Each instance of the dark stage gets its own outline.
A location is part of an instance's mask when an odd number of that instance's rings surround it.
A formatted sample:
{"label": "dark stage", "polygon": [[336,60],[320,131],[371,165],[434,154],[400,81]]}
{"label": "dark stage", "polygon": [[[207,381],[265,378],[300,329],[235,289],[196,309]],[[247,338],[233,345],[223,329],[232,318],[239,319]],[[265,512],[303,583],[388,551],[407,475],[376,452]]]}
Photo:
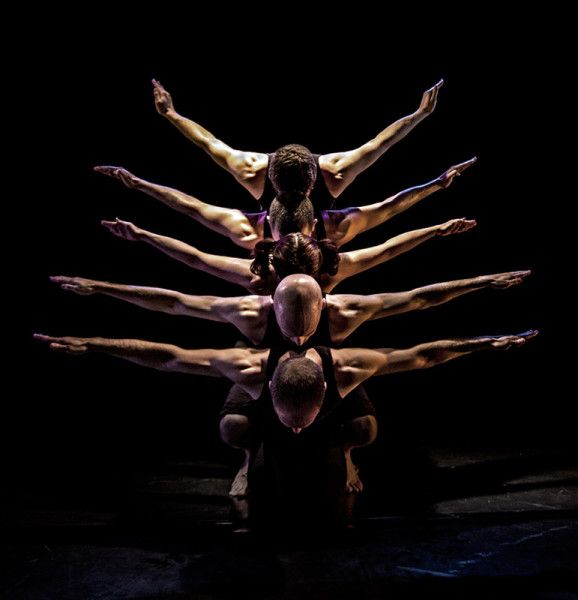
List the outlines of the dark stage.
{"label": "dark stage", "polygon": [[[578,446],[564,377],[559,377],[556,356],[559,340],[547,302],[554,280],[550,267],[555,248],[544,240],[554,223],[554,203],[544,203],[548,183],[543,176],[543,124],[550,114],[544,87],[536,89],[536,63],[530,50],[522,61],[514,51],[473,53],[464,39],[461,50],[401,62],[391,57],[369,61],[360,49],[336,65],[321,60],[300,73],[290,52],[269,53],[249,76],[241,58],[229,61],[205,60],[201,47],[167,56],[133,47],[120,53],[101,43],[82,45],[82,69],[70,60],[70,47],[49,44],[27,73],[26,114],[32,131],[20,139],[31,159],[20,176],[22,216],[32,257],[22,268],[18,291],[24,315],[15,344],[26,365],[11,400],[5,403],[1,505],[2,597],[7,599],[252,598],[574,598],[578,587]],[[357,179],[338,200],[337,208],[374,203],[400,190],[433,179],[450,166],[477,155],[479,162],[446,189],[350,243],[344,250],[375,244],[404,231],[462,217],[477,218],[478,228],[463,235],[433,240],[408,254],[348,280],[335,293],[371,293],[403,290],[440,281],[529,268],[534,272],[522,285],[506,290],[483,290],[430,310],[379,320],[361,327],[350,339],[351,346],[406,347],[426,340],[540,330],[539,337],[518,350],[478,353],[436,368],[372,379],[366,385],[377,411],[380,430],[377,443],[357,454],[366,489],[359,503],[355,529],[342,535],[292,539],[231,534],[227,490],[241,457],[218,441],[218,414],[230,384],[221,380],[153,371],[100,355],[75,357],[55,354],[31,340],[32,333],[151,339],[190,348],[234,346],[240,335],[224,324],[152,313],[107,297],[66,294],[48,280],[49,275],[72,275],[179,290],[190,294],[245,295],[244,290],[173,261],[147,246],[114,238],[99,222],[117,217],[215,253],[246,257],[243,249],[150,198],[91,171],[94,165],[119,165],[148,180],[178,188],[212,204],[255,211],[258,203],[229,176],[157,114],[152,100],[151,77],[157,77],[172,94],[178,111],[197,121],[236,148],[267,152],[294,141],[322,154],[354,148],[418,106],[423,91],[444,77],[436,111]]]}

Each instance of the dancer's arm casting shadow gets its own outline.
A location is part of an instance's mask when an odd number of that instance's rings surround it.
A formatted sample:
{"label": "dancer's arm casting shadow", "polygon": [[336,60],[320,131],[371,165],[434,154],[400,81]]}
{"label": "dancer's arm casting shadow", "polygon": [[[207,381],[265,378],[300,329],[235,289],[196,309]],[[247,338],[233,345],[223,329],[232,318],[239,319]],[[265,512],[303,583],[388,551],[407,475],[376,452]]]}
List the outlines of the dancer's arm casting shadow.
{"label": "dancer's arm casting shadow", "polygon": [[[220,166],[229,172],[256,199],[260,199],[264,192],[270,155],[264,153],[241,151],[232,148],[199,124],[179,114],[175,109],[171,95],[158,81],[153,80],[154,101],[158,112],[163,116],[191,141],[201,148]],[[441,79],[435,86],[424,92],[420,105],[415,112],[396,121],[387,127],[374,138],[354,150],[323,155],[319,157],[319,167],[327,189],[333,198],[337,198],[354,180],[358,175],[374,163],[390,148],[402,139],[419,123],[432,113],[436,106],[438,94],[443,83]]]}
{"label": "dancer's arm casting shadow", "polygon": [[341,396],[345,396],[362,382],[374,376],[385,375],[400,372],[430,368],[480,350],[506,350],[523,345],[539,333],[535,329],[520,334],[499,336],[488,336],[465,339],[450,339],[421,344],[408,349],[397,349],[387,348],[381,349],[349,348],[332,350],[337,385]]}
{"label": "dancer's arm casting shadow", "polygon": [[[226,378],[240,385],[254,398],[258,398],[266,381],[266,367],[270,349],[233,348],[223,349],[201,349],[187,350],[174,345],[134,339],[115,339],[95,337],[55,337],[42,334],[34,334],[34,338],[49,345],[51,350],[77,355],[93,352],[103,353],[141,365],[159,370]],[[506,350],[523,345],[538,334],[534,329],[517,335],[489,336],[465,339],[450,339],[421,344],[408,349],[384,349],[350,348],[331,351],[338,392],[343,398],[364,381],[374,376],[386,375],[398,372],[429,368],[480,350]],[[320,366],[320,358],[312,348],[305,351],[301,358],[309,359]],[[289,351],[280,362],[295,357]]]}
{"label": "dancer's arm casting shadow", "polygon": [[254,295],[230,297],[185,294],[177,291],[154,287],[120,284],[78,277],[60,276],[51,276],[51,281],[60,285],[61,289],[85,296],[92,295],[102,295],[112,297],[146,309],[176,316],[184,316],[231,324],[256,345],[262,341],[267,324],[269,312],[272,305],[271,295]]}
{"label": "dancer's arm casting shadow", "polygon": [[259,345],[264,339],[271,311],[281,320],[281,331],[286,331],[286,337],[301,346],[312,334],[310,325],[319,322],[321,310],[325,303],[328,313],[329,332],[332,344],[341,344],[350,334],[367,321],[416,310],[422,310],[449,302],[463,295],[486,288],[506,289],[519,284],[529,275],[531,271],[516,271],[438,283],[403,292],[366,295],[340,294],[327,295],[323,301],[318,284],[306,276],[297,275],[286,278],[276,292],[275,297],[255,295],[231,297],[186,294],[171,290],[153,287],[121,284],[70,276],[51,276],[51,281],[60,285],[61,289],[85,296],[92,295],[104,295],[127,302],[148,310],[161,312],[172,315],[199,318],[233,325],[254,344]]}
{"label": "dancer's arm casting shadow", "polygon": [[116,236],[131,241],[142,241],[190,267],[201,270],[241,286],[254,294],[269,294],[273,292],[279,280],[290,274],[303,273],[310,275],[318,281],[323,291],[329,292],[345,279],[376,266],[410,250],[432,238],[462,233],[474,228],[477,221],[460,218],[438,225],[408,232],[394,237],[381,244],[364,249],[339,253],[332,244],[314,240],[301,234],[290,234],[275,242],[260,242],[255,251],[255,260],[236,258],[206,253],[181,241],[144,230],[131,223],[117,219],[113,221],[102,221],[103,225]]}
{"label": "dancer's arm casting shadow", "polygon": [[519,284],[532,273],[526,270],[487,275],[438,283],[420,287],[407,291],[391,293],[380,293],[368,295],[346,294],[333,294],[326,297],[332,341],[339,345],[358,328],[368,320],[373,320],[418,310],[423,310],[444,304],[466,294],[488,288],[504,290]]}
{"label": "dancer's arm casting shadow", "polygon": [[[173,209],[194,219],[208,228],[231,239],[235,244],[251,250],[265,235],[265,219],[269,220],[273,237],[278,240],[282,235],[299,232],[310,236],[315,228],[313,205],[308,198],[294,203],[274,201],[269,212],[247,213],[236,209],[226,208],[205,203],[197,198],[170,187],[155,184],[140,178],[120,166],[95,166],[95,171],[118,180],[128,188],[142,191]],[[449,187],[455,178],[477,161],[475,157],[468,161],[452,166],[438,177],[425,184],[406,189],[380,202],[364,206],[321,211],[327,238],[331,239],[338,247],[350,241],[356,236],[385,222],[394,216],[408,209],[435,192]]]}

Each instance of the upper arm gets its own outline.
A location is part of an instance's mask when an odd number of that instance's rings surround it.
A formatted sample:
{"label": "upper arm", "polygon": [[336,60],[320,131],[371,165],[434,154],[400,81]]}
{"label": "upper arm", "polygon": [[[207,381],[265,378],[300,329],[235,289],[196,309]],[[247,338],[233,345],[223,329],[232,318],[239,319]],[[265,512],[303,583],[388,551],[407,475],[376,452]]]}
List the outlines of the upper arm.
{"label": "upper arm", "polygon": [[338,210],[328,210],[322,211],[322,215],[327,237],[331,239],[338,247],[348,242],[364,229],[366,219],[360,208],[351,207]]}
{"label": "upper arm", "polygon": [[228,321],[227,316],[230,313],[231,307],[237,306],[244,297],[236,297],[200,296],[181,294],[179,293],[177,297],[177,304],[175,308],[175,313],[186,316],[202,318],[215,321],[224,322]]}
{"label": "upper arm", "polygon": [[179,348],[175,350],[173,360],[167,365],[167,370],[183,372],[190,374],[227,378],[236,383],[248,384],[261,381],[264,361],[263,356],[266,351],[246,348],[212,349],[201,349],[187,350]]}
{"label": "upper arm", "polygon": [[256,199],[260,198],[264,190],[269,158],[267,154],[254,152],[243,151],[234,149],[219,140],[215,140],[210,144],[208,149],[211,155],[217,163],[230,172],[240,184],[244,186]]}
{"label": "upper arm", "polygon": [[372,164],[373,160],[371,160],[372,152],[377,149],[376,142],[372,140],[353,150],[322,155],[319,159],[319,165],[330,193],[335,197],[339,196],[353,181],[359,173]]}
{"label": "upper arm", "polygon": [[338,378],[338,386],[342,386],[349,391],[370,377],[423,368],[426,366],[426,361],[414,348],[404,349],[394,349],[384,348],[377,350],[362,348],[349,348],[333,351],[336,362],[336,378]]}

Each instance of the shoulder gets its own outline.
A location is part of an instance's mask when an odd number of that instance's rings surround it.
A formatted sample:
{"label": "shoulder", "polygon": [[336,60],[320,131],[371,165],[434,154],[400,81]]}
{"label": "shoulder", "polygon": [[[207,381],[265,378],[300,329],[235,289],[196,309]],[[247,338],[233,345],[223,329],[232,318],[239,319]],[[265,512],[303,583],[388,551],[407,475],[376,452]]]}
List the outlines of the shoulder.
{"label": "shoulder", "polygon": [[260,174],[265,173],[267,169],[269,161],[269,155],[263,153],[233,150],[228,158],[229,166],[234,167],[238,172],[239,176],[248,178],[249,179],[253,178]]}

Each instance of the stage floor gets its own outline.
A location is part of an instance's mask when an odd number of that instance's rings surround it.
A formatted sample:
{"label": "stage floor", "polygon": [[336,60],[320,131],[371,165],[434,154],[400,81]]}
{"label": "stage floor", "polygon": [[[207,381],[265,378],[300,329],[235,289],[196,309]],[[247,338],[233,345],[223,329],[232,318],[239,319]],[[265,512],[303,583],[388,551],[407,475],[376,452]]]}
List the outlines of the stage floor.
{"label": "stage floor", "polygon": [[47,493],[44,497],[18,496],[17,490],[4,494],[2,513],[2,554],[1,597],[7,600],[25,599],[98,600],[150,598],[258,598],[341,599],[437,597],[466,599],[489,598],[578,598],[578,471],[574,457],[567,453],[536,451],[450,451],[437,448],[429,453],[435,468],[428,484],[429,504],[417,503],[404,511],[379,512],[373,500],[361,506],[355,529],[327,538],[266,539],[250,534],[240,535],[231,533],[226,495],[231,469],[217,463],[187,462],[166,464],[163,472],[140,473],[133,483],[133,496],[121,507],[95,507],[64,506]]}

